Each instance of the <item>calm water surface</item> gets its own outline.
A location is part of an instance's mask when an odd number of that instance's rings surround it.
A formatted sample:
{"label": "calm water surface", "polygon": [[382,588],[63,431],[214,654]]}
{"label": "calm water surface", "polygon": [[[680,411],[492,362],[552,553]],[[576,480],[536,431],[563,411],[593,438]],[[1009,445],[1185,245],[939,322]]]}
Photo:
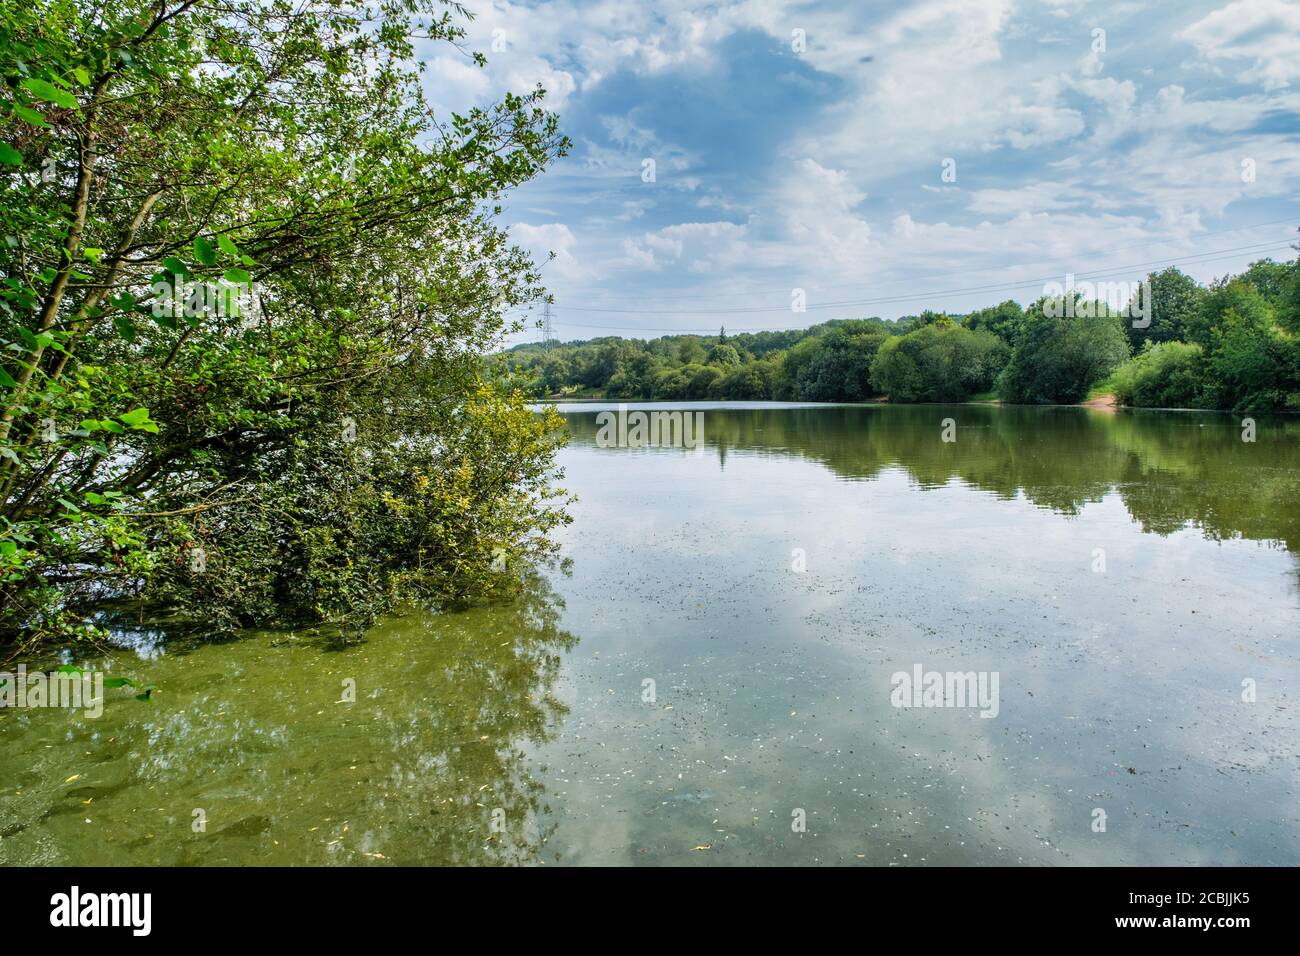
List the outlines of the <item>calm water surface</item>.
{"label": "calm water surface", "polygon": [[[111,671],[157,687],[152,705],[113,690],[100,720],[62,710],[0,710],[0,862],[32,864],[855,864],[1300,864],[1300,421],[1259,418],[1257,442],[1242,442],[1240,419],[1225,415],[1056,408],[801,406],[726,403],[683,406],[704,411],[704,441],[695,449],[597,448],[596,405],[561,406],[569,425],[565,486],[581,498],[562,537],[568,564],[543,573],[516,606],[443,615],[407,614],[371,631],[364,643],[338,650],[314,634],[262,634],[216,646],[157,645],[145,631],[111,661]],[[999,713],[986,719],[974,708],[894,708],[890,675],[920,665],[926,670],[998,673]],[[940,441],[942,419],[956,420],[956,442]]]}

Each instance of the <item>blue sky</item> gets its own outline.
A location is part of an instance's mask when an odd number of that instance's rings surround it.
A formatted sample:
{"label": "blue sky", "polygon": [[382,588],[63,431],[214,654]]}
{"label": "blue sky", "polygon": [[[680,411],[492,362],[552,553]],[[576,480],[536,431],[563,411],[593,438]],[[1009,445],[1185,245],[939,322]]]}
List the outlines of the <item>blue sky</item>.
{"label": "blue sky", "polygon": [[[1049,280],[1100,271],[1105,281],[1134,280],[1171,260],[1202,281],[1240,269],[1258,257],[1286,258],[1300,222],[1300,4],[1292,0],[1241,0],[1237,2],[1087,3],[1070,0],[923,0],[911,3],[858,2],[562,0],[520,3],[470,1],[469,47],[486,53],[489,66],[477,69],[461,52],[443,48],[429,62],[429,96],[443,113],[542,85],[575,148],[543,177],[511,195],[503,217],[515,241],[544,261],[557,335],[566,340],[616,334],[645,337],[672,332],[796,328],[835,318],[913,314],[927,307],[960,311],[1012,298],[1031,302]],[[794,310],[795,290],[802,290],[807,311]],[[536,340],[534,328],[511,341]]]}

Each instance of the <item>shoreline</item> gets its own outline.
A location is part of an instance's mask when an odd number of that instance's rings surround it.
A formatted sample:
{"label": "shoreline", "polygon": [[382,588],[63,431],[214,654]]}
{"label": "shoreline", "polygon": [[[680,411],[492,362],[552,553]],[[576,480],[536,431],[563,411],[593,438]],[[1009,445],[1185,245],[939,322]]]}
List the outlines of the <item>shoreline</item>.
{"label": "shoreline", "polygon": [[[1114,393],[1104,393],[1081,402],[1069,404],[1052,403],[1029,405],[1018,405],[1004,402],[999,399],[969,400],[958,402],[891,403],[886,397],[877,397],[861,402],[807,402],[801,404],[824,405],[889,405],[898,404],[902,407],[929,405],[957,405],[1046,408],[1086,408],[1108,413],[1113,413],[1122,410],[1145,411],[1199,412],[1258,415],[1300,415],[1300,411],[1285,409],[1271,409],[1236,412],[1232,409],[1207,408],[1126,406],[1119,403]],[[600,404],[619,403],[628,404],[667,403],[675,400],[646,398],[610,398],[593,396],[571,397],[548,396],[529,400],[536,404]],[[687,404],[696,402],[727,403],[728,399],[692,399],[682,401]],[[785,400],[763,399],[745,399],[744,402],[786,404]]]}

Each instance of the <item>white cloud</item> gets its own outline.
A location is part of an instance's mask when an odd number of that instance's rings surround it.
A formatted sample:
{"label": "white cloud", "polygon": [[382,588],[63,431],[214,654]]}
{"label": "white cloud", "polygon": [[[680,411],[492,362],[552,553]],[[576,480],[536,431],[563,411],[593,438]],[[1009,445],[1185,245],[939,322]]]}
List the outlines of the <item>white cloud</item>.
{"label": "white cloud", "polygon": [[1300,6],[1289,0],[1237,0],[1186,27],[1177,36],[1195,45],[1201,56],[1212,62],[1223,61],[1246,66],[1237,76],[1243,82],[1257,82],[1270,90],[1288,86],[1292,80],[1300,79]]}
{"label": "white cloud", "polygon": [[658,269],[666,267],[679,267],[695,273],[707,273],[734,266],[744,261],[747,253],[746,235],[748,226],[724,221],[710,222],[691,222],[671,225],[624,242],[624,255],[618,264],[625,267]]}
{"label": "white cloud", "polygon": [[577,239],[567,225],[559,222],[535,225],[523,222],[516,222],[509,229],[512,239],[519,245],[529,251],[538,264],[550,263],[544,266],[544,273],[554,277],[572,279],[581,277],[584,273],[571,250],[577,245]]}
{"label": "white cloud", "polygon": [[[945,0],[873,5],[797,0],[661,0],[652,5],[622,0],[558,0],[526,7],[496,0],[471,30],[485,51],[492,26],[504,26],[511,45],[482,71],[440,58],[434,65],[442,95],[492,99],[532,77],[547,77],[580,122],[564,128],[577,142],[574,156],[544,177],[526,217],[546,224],[511,230],[531,248],[557,249],[552,271],[568,296],[622,305],[628,300],[682,310],[681,293],[807,287],[811,301],[937,289],[1202,252],[1201,232],[1284,215],[1300,192],[1300,155],[1294,148],[1294,116],[1300,113],[1300,6],[1275,0],[1228,3],[1189,0],[1189,7],[1154,12],[1129,2]],[[647,85],[730,75],[722,58],[738,49],[771,69],[744,74],[746,83],[771,84],[773,103],[788,102],[795,87],[809,108],[761,117],[785,135],[732,165],[696,103],[682,101],[683,122],[662,116],[663,85],[641,104],[627,73]],[[913,304],[958,307],[1010,296],[990,291],[971,303],[948,299]],[[796,61],[789,45],[791,29],[804,29],[809,45]],[[1109,49],[1093,54],[1091,29],[1105,26]],[[940,180],[945,157],[958,159],[958,183]],[[641,161],[656,159],[656,183],[641,182]],[[913,307],[905,303],[861,311],[896,315]],[[764,317],[770,327],[794,325],[788,313]],[[1255,161],[1255,182],[1241,181],[1241,162]],[[1244,205],[1262,200],[1282,210],[1274,214]],[[808,323],[831,316],[810,310]]]}

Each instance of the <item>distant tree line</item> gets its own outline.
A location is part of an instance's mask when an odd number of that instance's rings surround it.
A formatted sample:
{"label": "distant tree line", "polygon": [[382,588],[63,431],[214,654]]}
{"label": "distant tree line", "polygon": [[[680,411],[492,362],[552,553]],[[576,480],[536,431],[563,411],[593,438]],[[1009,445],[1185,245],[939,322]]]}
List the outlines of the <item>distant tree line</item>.
{"label": "distant tree line", "polygon": [[585,341],[521,344],[504,354],[508,367],[530,379],[535,397],[600,397],[649,400],[776,400],[854,402],[882,398],[895,402],[958,402],[980,397],[1021,404],[1074,404],[1102,388],[1128,406],[1245,409],[1300,409],[1300,261],[1253,263],[1245,272],[1202,285],[1174,267],[1149,275],[1151,321],[1137,322],[1100,302],[1086,303],[1076,293],[1068,310],[1060,298],[1042,298],[1025,308],[1013,300],[962,315],[929,311],[895,320],[871,318],[830,321],[807,329],[710,336],[674,335],[648,340],[605,337]]}

